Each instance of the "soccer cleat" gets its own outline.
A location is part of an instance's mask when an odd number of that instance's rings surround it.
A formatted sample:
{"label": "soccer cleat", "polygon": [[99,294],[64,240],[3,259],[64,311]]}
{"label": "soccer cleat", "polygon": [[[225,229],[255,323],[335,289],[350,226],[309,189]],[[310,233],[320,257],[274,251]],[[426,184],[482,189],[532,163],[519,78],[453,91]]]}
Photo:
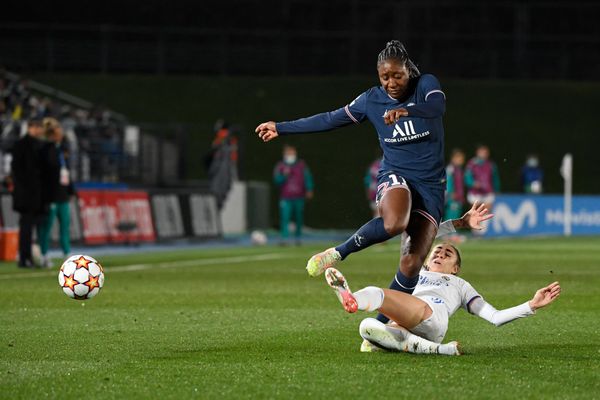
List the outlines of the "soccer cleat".
{"label": "soccer cleat", "polygon": [[307,272],[310,276],[315,277],[323,273],[327,268],[333,267],[341,260],[341,256],[339,252],[334,248],[331,248],[312,256],[309,260],[306,267]]}
{"label": "soccer cleat", "polygon": [[413,334],[409,331],[401,326],[384,324],[373,318],[367,318],[360,323],[359,331],[362,338],[381,348],[393,351],[399,351],[417,354],[436,354],[454,356],[463,354],[459,343],[455,341],[445,344],[441,344],[433,342]]}
{"label": "soccer cleat", "polygon": [[360,347],[360,352],[368,353],[371,352],[377,352],[388,351],[385,349],[377,346],[369,341],[365,339],[364,339]]}
{"label": "soccer cleat", "polygon": [[358,309],[358,304],[356,300],[352,294],[345,278],[339,271],[334,268],[328,268],[325,272],[325,277],[328,284],[334,291],[340,302],[343,306],[346,311],[350,313],[355,313]]}
{"label": "soccer cleat", "polygon": [[439,348],[438,349],[438,354],[440,354],[454,356],[462,355],[463,354],[462,349],[460,343],[456,341],[453,341],[446,344],[440,344]]}
{"label": "soccer cleat", "polygon": [[375,345],[384,349],[395,351],[408,351],[408,345],[407,341],[408,331],[401,327],[392,327],[381,322],[373,318],[366,318],[361,323],[359,329],[360,334],[363,339],[372,343],[372,347]]}

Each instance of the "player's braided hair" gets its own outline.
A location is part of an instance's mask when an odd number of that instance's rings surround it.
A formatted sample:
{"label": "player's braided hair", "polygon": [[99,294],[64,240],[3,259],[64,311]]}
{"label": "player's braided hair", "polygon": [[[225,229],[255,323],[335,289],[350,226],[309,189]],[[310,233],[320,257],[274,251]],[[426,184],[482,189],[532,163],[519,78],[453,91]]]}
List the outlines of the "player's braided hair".
{"label": "player's braided hair", "polygon": [[409,72],[409,76],[412,78],[420,76],[420,72],[417,67],[410,59],[404,45],[400,41],[396,40],[392,40],[386,43],[386,47],[379,53],[378,58],[377,64],[378,66],[387,60],[393,59],[398,61],[406,66]]}

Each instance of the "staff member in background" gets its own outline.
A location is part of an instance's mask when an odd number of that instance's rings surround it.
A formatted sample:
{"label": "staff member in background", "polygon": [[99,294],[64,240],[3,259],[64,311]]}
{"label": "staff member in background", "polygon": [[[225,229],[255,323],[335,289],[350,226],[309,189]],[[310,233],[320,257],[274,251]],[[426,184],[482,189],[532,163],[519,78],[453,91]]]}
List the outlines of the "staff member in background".
{"label": "staff member in background", "polygon": [[[476,147],[476,154],[467,164],[465,170],[465,181],[467,188],[467,201],[471,204],[478,202],[485,203],[489,210],[493,213],[493,204],[495,200],[495,194],[500,191],[500,179],[497,166],[490,158],[490,149],[485,145],[480,145]],[[487,225],[484,225],[484,229],[480,231],[474,231],[474,233],[485,233]]]}
{"label": "staff member in background", "polygon": [[446,166],[447,186],[446,193],[445,220],[450,220],[459,218],[463,214],[463,210],[465,201],[464,182],[464,172],[463,168],[465,161],[465,155],[463,151],[459,149],[454,149],[451,154],[450,163]]}
{"label": "staff member in background", "polygon": [[70,208],[69,201],[74,192],[69,166],[69,154],[60,123],[55,118],[44,118],[43,123],[46,138],[48,142],[42,147],[42,160],[44,167],[42,175],[43,181],[42,199],[49,209],[48,215],[40,225],[38,232],[39,242],[42,258],[41,262],[42,266],[48,268],[52,267],[52,263],[47,254],[50,242],[50,235],[55,217],[59,219],[59,239],[62,250],[65,256],[70,255]]}
{"label": "staff member in background", "polygon": [[527,156],[525,165],[521,168],[521,180],[522,186],[524,193],[533,194],[539,194],[543,192],[543,171],[539,165],[539,160],[536,154],[531,154]]}
{"label": "staff member in background", "polygon": [[297,150],[294,146],[285,145],[283,151],[283,160],[277,163],[274,169],[274,182],[280,189],[280,228],[282,244],[286,244],[289,237],[289,230],[288,226],[291,218],[293,215],[296,226],[295,234],[296,244],[300,244],[302,233],[305,199],[311,199],[313,196],[313,190],[314,186],[312,176],[308,167],[304,161],[297,158]]}
{"label": "staff member in background", "polygon": [[31,249],[33,229],[43,219],[42,184],[42,169],[40,155],[42,144],[41,137],[43,133],[42,121],[38,119],[33,119],[29,121],[26,135],[16,141],[12,151],[11,169],[13,189],[13,209],[20,214],[19,221],[19,244],[18,267],[25,268],[30,268],[34,266]]}

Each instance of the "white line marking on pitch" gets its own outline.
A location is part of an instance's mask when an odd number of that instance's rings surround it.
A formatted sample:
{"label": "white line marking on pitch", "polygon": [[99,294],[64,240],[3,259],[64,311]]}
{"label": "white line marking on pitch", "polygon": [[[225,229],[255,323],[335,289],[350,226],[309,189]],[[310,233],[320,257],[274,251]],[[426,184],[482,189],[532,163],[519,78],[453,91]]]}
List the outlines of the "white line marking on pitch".
{"label": "white line marking on pitch", "polygon": [[[145,270],[159,268],[171,268],[195,266],[206,265],[216,265],[222,263],[240,263],[250,261],[274,260],[293,257],[290,255],[286,255],[279,253],[266,253],[268,254],[229,257],[213,258],[156,263],[136,264],[121,266],[113,266],[104,270],[110,274],[116,272],[127,272]],[[0,275],[0,280],[28,278],[51,276],[57,273],[59,270],[52,270],[48,271],[43,271],[28,273],[20,273]]]}

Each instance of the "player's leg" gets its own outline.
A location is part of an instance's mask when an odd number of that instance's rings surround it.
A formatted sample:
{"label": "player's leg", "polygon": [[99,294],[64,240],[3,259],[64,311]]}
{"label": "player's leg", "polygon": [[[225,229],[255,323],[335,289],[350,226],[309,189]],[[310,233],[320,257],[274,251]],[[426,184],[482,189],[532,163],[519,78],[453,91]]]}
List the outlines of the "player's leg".
{"label": "player's leg", "polygon": [[[485,196],[484,197],[484,203],[487,209],[488,209],[490,213],[493,213],[493,209],[495,200],[495,193],[491,193]],[[473,232],[477,233],[478,234],[483,234],[487,233],[489,226],[489,222],[491,221],[485,221],[481,223],[482,227],[484,227],[480,230],[474,230]]]}
{"label": "player's leg", "polygon": [[19,216],[19,254],[18,267],[33,267],[33,263],[31,249],[31,244],[32,231],[34,223],[34,217],[33,213],[29,212],[22,212]]}
{"label": "player's leg", "polygon": [[326,269],[334,266],[350,254],[364,249],[374,244],[385,241],[403,232],[406,228],[409,222],[411,203],[411,193],[405,183],[399,183],[389,187],[380,201],[380,212],[382,217],[375,218],[364,225],[344,243],[334,248],[328,249],[323,252],[317,254],[310,259],[307,265],[307,270],[310,276],[316,276],[322,273]]}
{"label": "player's leg", "polygon": [[[390,289],[402,292],[408,294],[412,293],[417,284],[420,270],[424,264],[427,255],[435,239],[437,231],[437,225],[434,224],[431,219],[420,213],[413,212],[408,226],[406,232],[406,237],[403,244],[399,270],[397,272],[389,287]],[[379,314],[376,318],[385,323],[390,319],[383,314]],[[406,325],[400,324],[401,325],[407,327]]]}
{"label": "player's leg", "polygon": [[47,254],[49,249],[50,241],[50,237],[53,224],[57,214],[57,210],[56,203],[50,203],[49,210],[47,216],[41,221],[37,228],[38,238],[38,243],[40,247],[41,261],[42,267],[52,267],[51,263],[48,258]]}
{"label": "player's leg", "polygon": [[294,199],[294,211],[293,209],[294,216],[294,220],[296,225],[295,238],[297,243],[301,240],[302,234],[302,230],[304,222],[303,220],[304,212],[304,199]]}
{"label": "player's leg", "polygon": [[325,277],[328,284],[334,291],[347,312],[353,313],[358,310],[365,311],[373,311],[378,310],[386,315],[393,320],[399,325],[409,329],[418,325],[433,314],[429,305],[419,298],[408,294],[388,289],[382,289],[377,287],[371,286],[364,288],[354,293],[351,292],[347,282],[342,273],[334,268],[328,268],[325,273]]}
{"label": "player's leg", "polygon": [[431,341],[412,333],[402,326],[395,325],[387,325],[373,318],[367,318],[360,323],[359,331],[362,338],[366,341],[384,349],[401,351],[419,354],[432,354],[455,355],[460,355],[461,351],[458,342],[451,342],[446,344],[442,344]]}
{"label": "player's leg", "polygon": [[70,255],[70,205],[68,201],[64,202],[57,203],[57,215],[59,222],[59,238],[62,251],[65,256]]}
{"label": "player's leg", "polygon": [[291,200],[285,199],[280,199],[279,205],[280,211],[280,232],[282,241],[286,241],[289,236],[289,225],[291,214]]}
{"label": "player's leg", "polygon": [[409,222],[411,203],[411,194],[407,186],[397,185],[399,186],[389,188],[379,202],[379,208],[381,217],[375,218],[364,225],[351,237],[344,243],[335,248],[340,253],[342,260],[353,252],[357,252],[374,244],[382,242],[403,232],[406,228]]}

